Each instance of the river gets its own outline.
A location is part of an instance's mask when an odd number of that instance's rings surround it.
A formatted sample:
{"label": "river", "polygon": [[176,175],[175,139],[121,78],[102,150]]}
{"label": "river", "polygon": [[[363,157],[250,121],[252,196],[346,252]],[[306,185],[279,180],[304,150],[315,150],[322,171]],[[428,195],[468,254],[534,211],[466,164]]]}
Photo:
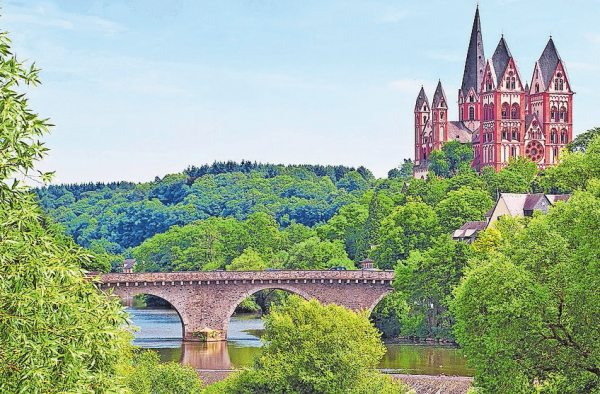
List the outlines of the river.
{"label": "river", "polygon": [[[155,350],[159,353],[162,361],[175,361],[189,365],[200,370],[227,370],[243,367],[252,363],[253,356],[257,354],[261,345],[260,336],[263,330],[262,320],[256,315],[232,315],[229,326],[228,341],[212,343],[183,342],[181,324],[178,314],[174,310],[157,308],[127,308],[133,324],[140,328],[135,334],[134,345]],[[474,372],[466,367],[466,360],[461,350],[455,347],[425,343],[386,344],[387,351],[378,367],[385,372],[396,373],[431,375],[443,374],[447,375],[472,376]]]}

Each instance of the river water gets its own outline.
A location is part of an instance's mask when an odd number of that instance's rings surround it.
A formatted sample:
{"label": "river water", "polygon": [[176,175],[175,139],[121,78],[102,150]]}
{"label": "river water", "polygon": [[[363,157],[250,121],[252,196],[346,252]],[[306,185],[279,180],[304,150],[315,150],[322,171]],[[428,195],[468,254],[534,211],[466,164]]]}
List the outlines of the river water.
{"label": "river water", "polygon": [[[133,324],[139,328],[135,335],[134,345],[155,350],[159,353],[162,361],[176,361],[185,365],[188,364],[197,369],[208,370],[226,370],[244,367],[251,364],[261,345],[260,338],[263,328],[262,320],[256,315],[234,315],[229,322],[228,342],[201,343],[197,342],[183,342],[181,323],[178,315],[173,309],[147,308],[127,308]],[[466,367],[466,359],[461,350],[455,347],[420,343],[402,343],[398,344],[386,344],[387,351],[378,367],[386,372],[414,374],[435,375],[443,374],[447,375],[472,376],[474,372]]]}

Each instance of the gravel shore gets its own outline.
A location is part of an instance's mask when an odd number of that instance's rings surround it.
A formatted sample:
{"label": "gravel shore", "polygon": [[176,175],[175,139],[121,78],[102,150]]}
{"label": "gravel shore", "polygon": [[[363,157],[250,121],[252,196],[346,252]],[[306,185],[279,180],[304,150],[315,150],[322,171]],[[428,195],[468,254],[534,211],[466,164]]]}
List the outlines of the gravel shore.
{"label": "gravel shore", "polygon": [[[437,376],[423,375],[389,374],[394,377],[401,380],[415,390],[416,394],[464,394],[466,393],[473,378],[469,377]],[[230,373],[235,372],[228,370],[198,370],[198,374],[203,381],[205,385],[208,385],[226,378]]]}

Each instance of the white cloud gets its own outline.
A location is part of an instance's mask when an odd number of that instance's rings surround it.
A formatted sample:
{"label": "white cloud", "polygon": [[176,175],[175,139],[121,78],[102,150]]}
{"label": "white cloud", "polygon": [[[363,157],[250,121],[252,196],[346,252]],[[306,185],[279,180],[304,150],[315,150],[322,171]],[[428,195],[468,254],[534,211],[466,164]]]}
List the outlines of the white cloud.
{"label": "white cloud", "polygon": [[43,7],[30,8],[18,7],[19,12],[12,12],[3,18],[8,22],[18,24],[26,24],[44,27],[81,32],[98,32],[110,35],[116,34],[125,30],[123,26],[119,24],[99,17],[59,11],[56,7]]}

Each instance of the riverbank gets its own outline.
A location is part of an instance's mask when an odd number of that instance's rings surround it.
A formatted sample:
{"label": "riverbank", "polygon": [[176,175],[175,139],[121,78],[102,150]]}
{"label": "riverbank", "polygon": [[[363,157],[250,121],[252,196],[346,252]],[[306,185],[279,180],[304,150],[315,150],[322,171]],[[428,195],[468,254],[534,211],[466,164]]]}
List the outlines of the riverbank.
{"label": "riverbank", "polygon": [[[443,376],[394,374],[390,374],[390,376],[401,380],[415,390],[416,394],[465,394],[468,390],[473,377],[451,376]],[[232,370],[198,370],[198,374],[206,386],[216,382],[223,380],[233,372]]]}

